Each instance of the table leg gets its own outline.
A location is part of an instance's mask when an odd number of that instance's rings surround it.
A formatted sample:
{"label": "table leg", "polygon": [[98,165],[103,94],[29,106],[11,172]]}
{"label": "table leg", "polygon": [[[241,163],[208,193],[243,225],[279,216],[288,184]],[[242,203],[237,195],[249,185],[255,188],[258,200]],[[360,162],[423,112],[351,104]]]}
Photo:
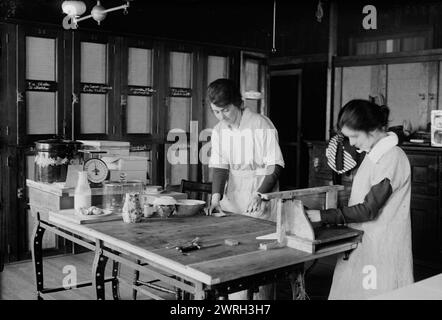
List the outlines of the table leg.
{"label": "table leg", "polygon": [[205,300],[206,298],[206,292],[203,287],[203,284],[201,283],[196,283],[195,286],[195,291],[194,300]]}
{"label": "table leg", "polygon": [[40,223],[39,213],[37,213],[37,222],[34,228],[32,237],[33,239],[32,254],[32,258],[34,266],[34,270],[36,279],[37,299],[39,300],[43,300],[41,293],[44,287],[43,270],[42,244],[42,240],[45,230]]}
{"label": "table leg", "polygon": [[[133,276],[133,285],[137,286],[138,284],[139,277],[140,273],[138,270],[135,270]],[[137,295],[138,291],[135,289],[133,289],[132,292],[132,299],[135,300],[137,299]],[[141,264],[141,260],[137,259],[136,262],[138,265]]]}
{"label": "table leg", "polygon": [[304,268],[303,263],[300,268],[290,273],[289,278],[290,283],[292,291],[292,299],[295,300],[305,300],[306,298],[305,286],[304,275]]}
{"label": "table leg", "polygon": [[105,281],[104,283],[105,275],[105,269],[108,258],[103,255],[103,244],[101,240],[97,240],[96,242],[95,255],[93,264],[92,277],[93,284],[96,289],[97,300],[105,300]]}
{"label": "table leg", "polygon": [[[113,280],[112,281],[112,287],[113,299],[116,300],[120,300],[119,287],[119,278],[118,280],[119,274],[119,262],[114,260],[113,262],[112,273]],[[113,253],[119,255],[117,254],[119,253],[115,252]]]}

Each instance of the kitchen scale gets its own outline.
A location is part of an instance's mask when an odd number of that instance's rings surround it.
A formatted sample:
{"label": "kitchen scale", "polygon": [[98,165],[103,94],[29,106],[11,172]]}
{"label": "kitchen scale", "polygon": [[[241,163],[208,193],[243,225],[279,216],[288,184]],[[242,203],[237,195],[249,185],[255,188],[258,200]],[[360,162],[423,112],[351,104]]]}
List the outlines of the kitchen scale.
{"label": "kitchen scale", "polygon": [[102,183],[106,180],[109,174],[109,169],[104,161],[99,158],[100,154],[106,153],[105,151],[87,150],[80,150],[85,154],[89,154],[83,165],[83,170],[87,172],[88,181],[90,182],[90,187],[102,187]]}

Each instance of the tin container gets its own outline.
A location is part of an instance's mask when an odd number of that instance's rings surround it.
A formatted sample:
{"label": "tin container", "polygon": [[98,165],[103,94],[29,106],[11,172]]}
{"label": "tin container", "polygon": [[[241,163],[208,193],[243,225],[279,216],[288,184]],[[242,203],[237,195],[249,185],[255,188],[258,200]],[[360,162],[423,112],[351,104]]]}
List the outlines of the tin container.
{"label": "tin container", "polygon": [[80,164],[82,160],[82,154],[78,152],[82,145],[82,142],[58,139],[50,139],[48,140],[42,140],[35,142],[36,154],[34,161],[34,167],[35,171],[34,180],[38,182],[50,183],[59,182],[66,182],[67,170],[69,164]]}

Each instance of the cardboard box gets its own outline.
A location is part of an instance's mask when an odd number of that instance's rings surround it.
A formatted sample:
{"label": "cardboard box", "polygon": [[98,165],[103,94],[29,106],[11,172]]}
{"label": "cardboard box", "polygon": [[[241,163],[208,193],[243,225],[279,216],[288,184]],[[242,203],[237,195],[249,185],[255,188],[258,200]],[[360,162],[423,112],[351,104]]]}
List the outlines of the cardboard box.
{"label": "cardboard box", "polygon": [[148,157],[132,156],[127,157],[123,156],[111,157],[107,156],[104,156],[100,159],[105,162],[110,170],[144,171],[148,171]]}
{"label": "cardboard box", "polygon": [[125,180],[139,180],[144,183],[147,183],[148,176],[147,175],[147,170],[138,171],[130,170],[110,170],[109,173],[109,180],[114,181],[120,181],[123,176]]}

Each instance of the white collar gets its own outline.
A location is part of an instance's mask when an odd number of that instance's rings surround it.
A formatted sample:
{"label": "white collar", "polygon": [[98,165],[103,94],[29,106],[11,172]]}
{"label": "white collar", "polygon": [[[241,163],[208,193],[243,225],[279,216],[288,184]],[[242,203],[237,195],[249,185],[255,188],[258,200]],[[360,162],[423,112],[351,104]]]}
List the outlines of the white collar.
{"label": "white collar", "polygon": [[383,138],[378,141],[371,150],[367,153],[367,157],[376,164],[380,159],[380,158],[392,148],[398,144],[398,136],[393,132],[388,132],[386,137]]}

